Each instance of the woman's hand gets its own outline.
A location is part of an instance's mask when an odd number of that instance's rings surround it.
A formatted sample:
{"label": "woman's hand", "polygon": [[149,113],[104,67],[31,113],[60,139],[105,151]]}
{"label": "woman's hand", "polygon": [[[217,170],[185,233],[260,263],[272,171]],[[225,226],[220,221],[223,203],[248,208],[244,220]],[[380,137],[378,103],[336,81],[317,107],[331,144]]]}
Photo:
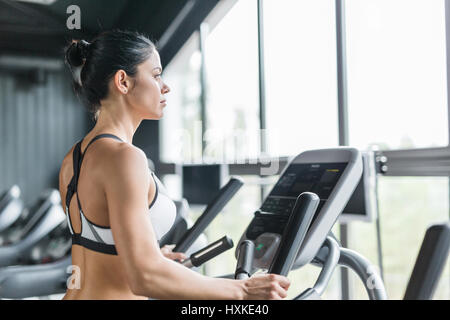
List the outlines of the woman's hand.
{"label": "woman's hand", "polygon": [[283,299],[287,297],[287,291],[290,285],[289,279],[283,276],[274,274],[256,274],[248,279],[244,280],[244,290],[245,294],[244,299],[257,300],[276,300]]}
{"label": "woman's hand", "polygon": [[174,249],[175,245],[173,244],[171,245],[165,245],[160,249],[163,256],[171,260],[178,260],[181,262],[187,258],[187,257],[184,253],[178,252],[173,252],[172,250]]}

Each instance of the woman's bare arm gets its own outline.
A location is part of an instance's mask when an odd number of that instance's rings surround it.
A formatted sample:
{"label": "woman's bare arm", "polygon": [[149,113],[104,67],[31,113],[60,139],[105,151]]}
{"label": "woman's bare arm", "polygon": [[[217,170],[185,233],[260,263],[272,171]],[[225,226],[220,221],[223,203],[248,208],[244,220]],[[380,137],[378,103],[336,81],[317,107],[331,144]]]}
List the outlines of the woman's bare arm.
{"label": "woman's bare arm", "polygon": [[135,294],[160,299],[240,299],[249,298],[253,299],[284,298],[289,284],[288,280],[284,277],[272,275],[260,276],[248,281],[211,278],[199,274],[163,256],[156,239],[148,214],[148,190],[156,187],[150,184],[150,178],[145,154],[140,150],[132,146],[122,144],[110,154],[105,154],[105,190],[108,207],[110,222],[117,251],[125,269],[131,289]]}

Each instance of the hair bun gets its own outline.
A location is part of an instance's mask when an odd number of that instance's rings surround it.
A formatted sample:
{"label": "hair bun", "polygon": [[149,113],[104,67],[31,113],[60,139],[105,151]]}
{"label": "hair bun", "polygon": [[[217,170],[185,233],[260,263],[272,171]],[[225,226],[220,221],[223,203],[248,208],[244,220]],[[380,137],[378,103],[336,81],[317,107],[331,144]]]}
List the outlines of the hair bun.
{"label": "hair bun", "polygon": [[88,55],[89,51],[90,43],[84,40],[81,40],[77,42],[74,42],[70,45],[66,51],[66,59],[70,66],[74,67],[78,67],[83,65],[85,60]]}

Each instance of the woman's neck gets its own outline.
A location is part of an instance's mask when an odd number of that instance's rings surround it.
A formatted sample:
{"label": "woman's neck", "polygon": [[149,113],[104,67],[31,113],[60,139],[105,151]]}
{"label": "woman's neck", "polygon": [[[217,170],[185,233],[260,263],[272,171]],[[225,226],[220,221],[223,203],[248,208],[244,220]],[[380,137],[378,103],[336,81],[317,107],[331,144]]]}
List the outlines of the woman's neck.
{"label": "woman's neck", "polygon": [[134,135],[142,120],[142,119],[133,116],[130,112],[126,112],[126,108],[112,105],[107,106],[102,104],[102,108],[100,110],[96,124],[92,131],[95,135],[101,133],[108,133],[116,135],[120,138],[125,142],[132,144],[132,140]]}

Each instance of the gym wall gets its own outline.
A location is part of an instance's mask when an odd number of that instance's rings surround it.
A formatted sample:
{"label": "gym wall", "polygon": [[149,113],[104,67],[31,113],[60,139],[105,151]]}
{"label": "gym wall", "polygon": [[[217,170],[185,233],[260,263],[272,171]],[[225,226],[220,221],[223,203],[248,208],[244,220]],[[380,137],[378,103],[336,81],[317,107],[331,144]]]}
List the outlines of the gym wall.
{"label": "gym wall", "polygon": [[74,143],[84,135],[87,129],[87,114],[81,106],[72,89],[70,79],[65,71],[43,71],[39,81],[32,77],[32,73],[22,74],[0,71],[0,190],[4,190],[14,184],[18,184],[22,191],[22,197],[28,206],[47,188],[58,188],[58,175],[60,166],[64,156],[70,149]]}

